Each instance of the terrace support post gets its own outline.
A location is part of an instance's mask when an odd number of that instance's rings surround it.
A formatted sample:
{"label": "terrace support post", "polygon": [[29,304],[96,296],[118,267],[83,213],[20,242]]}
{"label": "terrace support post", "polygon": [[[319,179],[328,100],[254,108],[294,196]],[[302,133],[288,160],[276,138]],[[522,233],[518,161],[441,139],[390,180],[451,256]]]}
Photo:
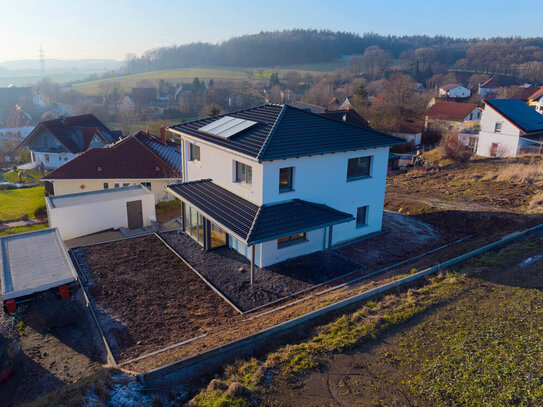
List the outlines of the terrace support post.
{"label": "terrace support post", "polygon": [[328,237],[327,256],[327,267],[329,267],[331,262],[332,246],[332,240],[333,226],[329,226],[328,231]]}
{"label": "terrace support post", "polygon": [[255,245],[252,245],[251,248],[251,257],[250,276],[250,285],[253,286],[254,280],[254,271],[255,253]]}

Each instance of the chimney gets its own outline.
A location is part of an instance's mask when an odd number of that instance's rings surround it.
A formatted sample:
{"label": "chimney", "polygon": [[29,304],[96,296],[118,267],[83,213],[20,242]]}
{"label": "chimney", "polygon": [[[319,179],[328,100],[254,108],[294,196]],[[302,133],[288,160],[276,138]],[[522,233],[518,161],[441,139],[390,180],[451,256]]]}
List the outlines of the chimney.
{"label": "chimney", "polygon": [[160,129],[160,140],[162,144],[166,145],[166,131],[164,125],[162,125]]}

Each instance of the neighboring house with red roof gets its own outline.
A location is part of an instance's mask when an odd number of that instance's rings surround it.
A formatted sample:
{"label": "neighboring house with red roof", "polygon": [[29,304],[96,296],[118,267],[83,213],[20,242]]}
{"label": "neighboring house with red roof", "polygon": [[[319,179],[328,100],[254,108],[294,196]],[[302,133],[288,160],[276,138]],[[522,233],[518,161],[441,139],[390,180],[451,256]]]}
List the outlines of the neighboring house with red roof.
{"label": "neighboring house with red roof", "polygon": [[500,82],[495,78],[497,77],[492,77],[482,84],[479,84],[479,95],[481,99],[485,99],[491,96],[495,96],[501,86]]}
{"label": "neighboring house with red roof", "polygon": [[533,108],[539,113],[543,114],[543,87],[539,87],[539,88],[534,89],[530,95],[528,96],[527,101],[528,105]]}
{"label": "neighboring house with red roof", "polygon": [[404,139],[408,143],[412,143],[416,146],[420,145],[422,136],[422,133],[424,129],[424,123],[420,122],[415,122],[399,121],[395,123],[394,128],[392,135]]}
{"label": "neighboring house with red roof", "polygon": [[471,91],[467,88],[459,84],[448,84],[439,88],[439,97],[445,97],[454,99],[459,98],[467,98],[471,96]]}
{"label": "neighboring house with red roof", "polygon": [[94,148],[87,151],[55,170],[48,173],[42,180],[52,182],[55,196],[123,187],[142,184],[148,188],[154,193],[156,202],[171,200],[172,196],[163,188],[169,184],[181,181],[181,153],[177,144],[166,140],[164,129],[163,134],[158,138],[140,131],[106,148]]}
{"label": "neighboring house with red roof", "polygon": [[485,101],[486,104],[481,122],[481,127],[476,154],[487,157],[514,157],[523,152],[540,152],[543,144],[543,116],[535,111],[520,99],[494,99]]}
{"label": "neighboring house with red roof", "polygon": [[38,165],[42,164],[48,169],[56,169],[89,149],[103,147],[116,141],[123,135],[119,132],[112,131],[108,128],[92,114],[86,114],[77,116],[65,117],[40,122],[17,148],[27,147],[31,153],[32,162]]}
{"label": "neighboring house with red roof", "polygon": [[439,130],[443,132],[454,131],[459,131],[461,127],[465,127],[469,123],[477,125],[481,118],[481,111],[477,105],[473,104],[444,101],[439,101],[432,105],[427,111],[425,115],[425,129],[431,128]]}

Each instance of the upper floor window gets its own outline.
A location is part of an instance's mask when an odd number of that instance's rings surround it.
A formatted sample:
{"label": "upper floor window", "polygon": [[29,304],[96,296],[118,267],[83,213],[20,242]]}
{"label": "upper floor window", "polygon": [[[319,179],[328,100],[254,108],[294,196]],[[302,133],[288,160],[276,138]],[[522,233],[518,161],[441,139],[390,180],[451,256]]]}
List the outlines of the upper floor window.
{"label": "upper floor window", "polygon": [[292,191],[293,187],[293,167],[288,167],[284,168],[281,168],[279,174],[279,192],[285,192]]}
{"label": "upper floor window", "polygon": [[496,133],[501,132],[502,128],[502,123],[500,122],[496,122],[495,125],[495,131]]}
{"label": "upper floor window", "polygon": [[190,161],[200,162],[200,147],[197,145],[193,143],[190,143]]}
{"label": "upper floor window", "polygon": [[371,156],[362,157],[354,158],[348,160],[348,165],[347,180],[352,180],[360,178],[369,177],[370,173],[372,157]]}
{"label": "upper floor window", "polygon": [[236,161],[235,162],[235,181],[239,183],[248,185],[252,185],[252,167],[246,164]]}

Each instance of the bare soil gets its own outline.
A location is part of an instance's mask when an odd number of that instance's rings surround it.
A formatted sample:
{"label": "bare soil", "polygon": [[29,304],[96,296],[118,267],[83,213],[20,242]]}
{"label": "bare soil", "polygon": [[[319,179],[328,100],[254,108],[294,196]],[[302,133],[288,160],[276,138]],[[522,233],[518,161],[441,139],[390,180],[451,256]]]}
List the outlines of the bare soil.
{"label": "bare soil", "polygon": [[[518,328],[525,341],[534,340],[533,336],[541,335],[541,322],[531,319],[541,313],[537,304],[542,304],[543,296],[537,294],[543,287],[543,253],[540,247],[527,258],[519,256],[516,248],[510,251],[514,264],[499,264],[489,267],[474,269],[472,276],[462,288],[440,303],[405,323],[395,327],[373,341],[365,342],[355,349],[337,354],[328,353],[320,359],[321,367],[306,374],[284,380],[275,380],[265,397],[264,405],[277,406],[433,406],[466,405],[451,397],[461,394],[463,402],[472,397],[499,397],[499,384],[490,381],[489,376],[494,373],[480,368],[471,372],[472,383],[459,380],[456,386],[480,386],[480,394],[470,396],[465,390],[449,383],[442,383],[439,376],[429,384],[427,375],[441,375],[441,369],[450,369],[447,360],[463,360],[462,369],[469,371],[487,354],[483,348],[473,350],[471,355],[472,342],[480,341],[485,344],[485,335],[494,335],[501,338],[495,343],[498,348],[509,342],[515,343],[515,339],[495,333],[511,318],[515,318],[511,311],[516,310],[519,325],[525,324],[529,329]],[[514,369],[515,361],[526,359],[522,353],[500,362],[503,375],[502,380],[506,380],[509,369]],[[531,305],[523,316],[519,311],[528,290],[532,299],[528,301]],[[440,360],[445,360],[442,367]]]}
{"label": "bare soil", "polygon": [[310,288],[316,285],[345,275],[361,268],[361,264],[334,254],[331,258],[331,262],[328,267],[324,251],[291,259],[266,268],[254,267],[254,285],[250,286],[250,261],[231,248],[220,248],[205,252],[200,245],[183,232],[174,231],[159,234],[162,238],[192,266],[239,308],[244,312]]}
{"label": "bare soil", "polygon": [[215,293],[191,270],[166,247],[154,234],[142,237],[101,244],[77,249],[79,262],[84,260],[88,266],[89,278],[88,287],[114,355],[119,362],[192,338],[213,330],[220,329],[223,323],[236,315],[234,309]]}
{"label": "bare soil", "polygon": [[[0,310],[0,374],[11,372],[11,376],[4,382],[0,384],[0,406],[13,406],[32,401],[41,396],[92,374],[101,368],[98,351],[91,339],[90,328],[84,324],[83,310],[73,301],[65,302],[45,293],[16,318],[10,317]],[[55,314],[54,321],[48,316]]]}

